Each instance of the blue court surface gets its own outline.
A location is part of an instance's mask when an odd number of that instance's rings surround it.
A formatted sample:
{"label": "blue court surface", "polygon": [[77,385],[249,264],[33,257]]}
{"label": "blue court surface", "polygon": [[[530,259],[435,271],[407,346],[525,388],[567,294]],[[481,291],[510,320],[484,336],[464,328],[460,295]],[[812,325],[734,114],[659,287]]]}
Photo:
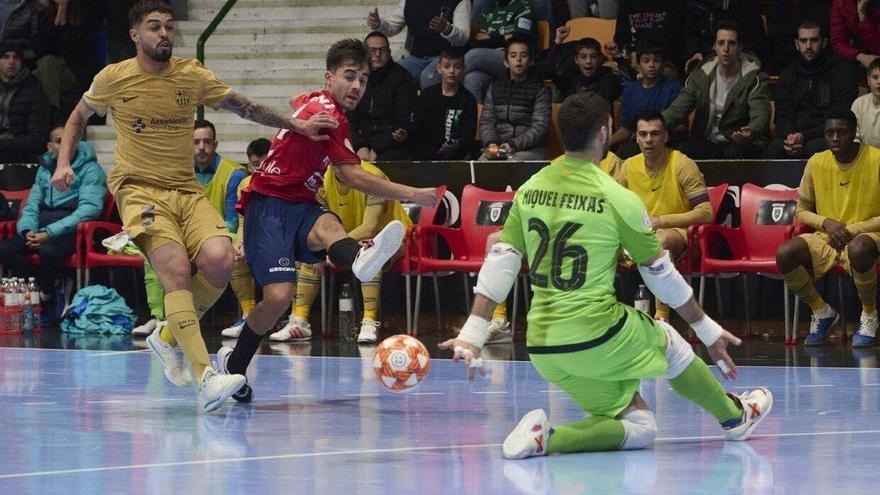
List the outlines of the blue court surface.
{"label": "blue court surface", "polygon": [[546,408],[553,424],[581,418],[580,410],[562,393],[548,386],[527,362],[492,361],[489,378],[469,384],[462,365],[435,358],[430,375],[415,392],[399,395],[381,392],[366,358],[259,356],[251,368],[256,400],[250,406],[230,402],[214,414],[197,413],[195,389],[178,389],[165,380],[160,364],[146,351],[98,351],[4,348],[0,352],[0,494],[45,493],[182,493],[187,495],[233,493],[418,494],[452,493],[669,494],[840,494],[877,493],[875,460],[880,442],[880,368],[742,367],[739,380],[726,383],[734,392],[755,385],[768,385],[776,396],[773,411],[748,443],[725,443],[713,418],[676,396],[662,378],[643,383],[643,396],[657,411],[659,441],[648,451],[562,455],[505,462],[499,446],[521,415],[534,408]]}

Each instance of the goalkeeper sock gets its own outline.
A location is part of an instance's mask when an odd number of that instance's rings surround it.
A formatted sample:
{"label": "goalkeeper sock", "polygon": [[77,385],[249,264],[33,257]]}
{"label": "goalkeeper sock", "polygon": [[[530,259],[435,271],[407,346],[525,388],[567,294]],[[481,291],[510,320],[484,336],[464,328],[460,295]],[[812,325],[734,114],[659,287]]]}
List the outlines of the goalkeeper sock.
{"label": "goalkeeper sock", "polygon": [[600,451],[610,451],[619,449],[625,438],[625,430],[623,424],[620,420],[605,416],[591,416],[579,421],[554,427],[551,432],[548,442],[547,453],[581,452]]}
{"label": "goalkeeper sock", "polygon": [[719,423],[725,423],[732,420],[739,420],[742,416],[742,410],[736,401],[728,396],[718,380],[711,372],[703,360],[699,358],[694,358],[691,363],[681,374],[669,380],[670,385],[679,395],[695,404],[715,417]]}

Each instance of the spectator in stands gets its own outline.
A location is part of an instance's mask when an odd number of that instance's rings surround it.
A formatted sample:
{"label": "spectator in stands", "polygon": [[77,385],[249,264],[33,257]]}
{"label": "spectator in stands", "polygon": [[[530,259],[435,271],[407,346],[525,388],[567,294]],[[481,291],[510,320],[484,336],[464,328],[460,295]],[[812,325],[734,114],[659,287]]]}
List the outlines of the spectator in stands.
{"label": "spectator in stands", "polygon": [[508,73],[491,83],[484,99],[484,105],[479,127],[485,151],[481,159],[543,160],[547,158],[545,145],[550,123],[551,112],[550,93],[541,80],[529,71],[531,59],[529,45],[527,41],[514,36],[505,43],[505,64],[508,68]]}
{"label": "spectator in stands", "polygon": [[364,94],[355,110],[348,113],[354,146],[357,154],[362,160],[374,162],[410,159],[412,153],[414,109],[417,97],[417,90],[409,72],[392,60],[388,39],[382,32],[374,31],[365,38],[364,44],[370,56],[370,68],[369,83]]}
{"label": "spectator in stands", "polygon": [[772,8],[768,9],[768,42],[773,50],[768,60],[762,60],[762,66],[768,74],[778,75],[780,71],[789,65],[798,55],[797,51],[791,40],[797,37],[798,26],[804,21],[812,20],[818,23],[826,35],[829,31],[829,22],[832,0],[776,0]]}
{"label": "spectator in stands", "polygon": [[567,0],[571,20],[580,17],[598,17],[604,19],[616,19],[618,10],[618,0]]}
{"label": "spectator in stands", "polygon": [[[49,3],[48,8],[43,14],[46,18],[40,36],[44,49],[36,63],[33,73],[39,81],[53,107],[61,111],[61,115],[68,115],[78,101],[80,96],[87,88],[87,81],[91,80],[99,68],[95,60],[96,53],[94,28],[87,15],[88,8],[83,1],[53,0],[40,0]],[[99,65],[103,66],[105,60],[101,60]]]}
{"label": "spectator in stands", "polygon": [[633,139],[637,118],[641,113],[647,110],[661,111],[667,108],[678,95],[682,88],[682,84],[678,80],[666,77],[661,73],[665,58],[661,45],[649,42],[640,46],[636,53],[639,73],[640,77],[625,84],[621,100],[620,126],[613,134],[611,140],[611,147],[618,149],[618,154],[625,159],[639,153],[639,148]]}
{"label": "spectator in stands", "polygon": [[868,67],[873,60],[880,56],[880,0],[834,0],[830,14],[830,41],[834,52],[845,59],[859,62],[864,67]]}
{"label": "spectator in stands", "polygon": [[880,57],[871,62],[867,70],[867,82],[869,90],[868,94],[859,97],[852,103],[852,110],[857,117],[858,123],[857,140],[861,143],[876,147],[880,147]]}
{"label": "spectator in stands", "polygon": [[[668,251],[671,259],[679,260],[687,248],[687,228],[692,225],[712,222],[713,212],[704,178],[694,161],[680,152],[667,148],[668,135],[664,118],[661,113],[649,109],[637,117],[636,139],[641,153],[624,161],[615,177],[623,186],[635,192],[646,206],[651,224],[663,249]],[[669,321],[669,307],[657,299],[654,319]]]}
{"label": "spectator in stands", "polygon": [[528,0],[497,0],[494,7],[486,10],[479,21],[479,31],[476,32],[474,45],[465,56],[466,75],[463,84],[477,100],[481,100],[486,86],[493,80],[501,76],[506,72],[503,49],[505,41],[515,35],[530,39],[534,39],[535,22]]}
{"label": "spectator in stands", "polygon": [[756,55],[761,60],[766,60],[766,41],[761,16],[761,4],[759,0],[688,0],[684,10],[684,41],[685,53],[688,59],[685,65],[685,74],[700,66],[704,56],[712,53],[717,27],[721,21],[729,20],[737,22],[742,28],[740,40],[743,51]]}
{"label": "spectator in stands", "polygon": [[47,0],[0,0],[0,43],[13,43],[22,47],[22,52],[20,56],[25,65],[33,68],[37,60],[45,53],[46,47],[45,39],[42,35],[47,26],[52,21],[47,18]]}
{"label": "spectator in stands", "polygon": [[687,141],[679,144],[678,149],[693,159],[710,159],[714,158],[735,159],[760,157],[769,134],[770,112],[770,88],[767,75],[761,71],[760,61],[751,55],[741,53],[739,42],[739,26],[731,21],[719,23],[714,50],[715,56],[707,60],[689,75],[681,93],[663,113],[668,129],[687,125],[691,112],[696,112]]}
{"label": "spectator in stands", "polygon": [[441,84],[427,88],[420,93],[416,112],[417,144],[415,160],[457,160],[469,158],[475,150],[477,115],[477,103],[473,96],[462,85],[465,69],[464,61],[465,55],[461,49],[450,49],[440,54],[440,62],[437,69],[441,77]]}
{"label": "spectator in stands", "polygon": [[773,159],[810,158],[814,153],[828,149],[824,137],[824,118],[832,109],[845,110],[850,108],[858,93],[857,81],[848,64],[826,49],[827,40],[818,23],[807,20],[800,25],[795,43],[800,54],[799,59],[782,71],[776,89],[776,105],[775,120],[778,137],[771,141],[767,149],[767,157]]}
{"label": "spectator in stands", "polygon": [[[56,308],[63,307],[63,292],[59,290],[60,265],[75,251],[76,229],[81,222],[96,219],[101,215],[107,190],[105,173],[96,160],[95,150],[86,142],[77,143],[75,157],[70,161],[75,175],[69,189],[61,193],[51,186],[50,180],[55,168],[64,128],[57,125],[49,134],[46,151],[42,156],[35,180],[16,226],[16,234],[0,243],[0,264],[17,276],[29,277],[35,276],[41,292],[40,296],[49,325],[54,325],[60,313]],[[29,262],[28,256],[33,253],[39,254],[39,263],[36,267]]]}
{"label": "spectator in stands", "polygon": [[573,57],[573,64],[566,60],[563,48],[563,44],[570,34],[570,28],[564,25],[557,28],[554,40],[542,66],[540,72],[552,79],[557,90],[559,99],[563,100],[568,96],[575,93],[587,91],[595,92],[612,104],[619,96],[621,89],[621,79],[610,67],[604,64],[605,60],[600,43],[592,38],[585,38],[578,41],[574,44]]}
{"label": "spectator in stands", "polygon": [[369,12],[366,23],[370,29],[380,31],[388,36],[394,36],[407,27],[407,47],[409,55],[400,60],[400,65],[406,69],[423,89],[439,82],[436,70],[440,52],[453,46],[462,47],[468,43],[470,36],[471,4],[469,0],[400,0],[387,17],[381,19],[376,8]]}
{"label": "spectator in stands", "polygon": [[32,162],[36,160],[42,148],[42,144],[49,127],[50,107],[45,94],[38,81],[22,63],[22,49],[20,45],[11,43],[0,43],[0,163],[21,162]]}
{"label": "spectator in stands", "polygon": [[610,58],[616,59],[621,55],[626,58],[635,51],[641,40],[648,38],[661,41],[665,54],[674,58],[673,62],[676,67],[680,67],[683,60],[679,60],[684,54],[682,48],[682,34],[683,30],[682,21],[685,0],[668,0],[664,1],[648,0],[620,0],[614,37],[614,41],[606,46],[606,51]]}

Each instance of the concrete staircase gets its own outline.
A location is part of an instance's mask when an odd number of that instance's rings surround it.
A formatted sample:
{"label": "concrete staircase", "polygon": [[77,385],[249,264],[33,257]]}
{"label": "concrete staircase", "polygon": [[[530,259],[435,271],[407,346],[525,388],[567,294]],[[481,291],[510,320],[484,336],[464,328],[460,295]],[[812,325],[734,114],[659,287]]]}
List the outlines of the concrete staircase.
{"label": "concrete staircase", "polygon": [[[381,15],[390,12],[398,0],[239,0],[205,45],[205,64],[223,80],[245,95],[285,113],[289,111],[288,101],[290,96],[303,91],[319,89],[323,86],[324,58],[329,44],[346,37],[362,38],[368,31],[365,18],[372,6],[377,6]],[[206,109],[205,117],[216,125],[219,142],[219,153],[241,163],[246,161],[245,150],[248,143],[258,137],[272,138],[275,130],[245,121],[233,114]],[[189,0],[189,21],[178,21],[174,53],[178,57],[195,57],[196,41],[223,4],[224,0]],[[112,165],[116,137],[110,118],[106,126],[89,126],[87,136],[98,152],[99,163],[107,169]],[[402,55],[405,32],[391,39],[395,61]]]}

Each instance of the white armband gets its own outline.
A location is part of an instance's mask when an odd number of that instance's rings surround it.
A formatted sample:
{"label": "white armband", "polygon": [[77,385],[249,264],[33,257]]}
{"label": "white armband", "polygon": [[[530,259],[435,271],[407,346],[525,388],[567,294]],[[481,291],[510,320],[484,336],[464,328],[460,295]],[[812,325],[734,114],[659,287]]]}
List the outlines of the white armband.
{"label": "white armband", "polygon": [[505,301],[521,269],[522,255],[519,251],[509,244],[500,242],[492,245],[479,272],[476,285],[474,289],[474,294],[480,294],[497,303]]}
{"label": "white armband", "polygon": [[673,308],[677,308],[685,304],[693,296],[693,289],[683,278],[670,258],[668,251],[664,251],[663,255],[648,266],[639,264],[638,269],[645,284],[652,293],[663,302]]}
{"label": "white armband", "polygon": [[[700,340],[708,347],[714,344],[720,337],[723,331],[721,326],[707,315],[705,315],[702,319],[695,323],[690,325]],[[719,367],[721,367],[721,362],[719,362]]]}
{"label": "white armband", "polygon": [[476,315],[471,314],[468,318],[456,338],[470,344],[482,349],[485,343],[487,337],[489,321]]}

